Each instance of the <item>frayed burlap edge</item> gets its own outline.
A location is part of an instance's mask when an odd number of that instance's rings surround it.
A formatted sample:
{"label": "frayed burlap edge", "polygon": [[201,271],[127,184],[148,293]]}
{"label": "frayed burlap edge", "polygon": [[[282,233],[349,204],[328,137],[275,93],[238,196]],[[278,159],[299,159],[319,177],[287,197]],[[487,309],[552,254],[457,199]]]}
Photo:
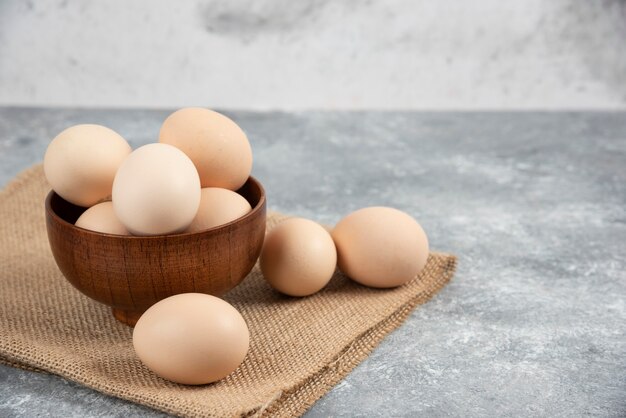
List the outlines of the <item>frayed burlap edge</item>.
{"label": "frayed burlap edge", "polygon": [[359,336],[339,353],[336,358],[313,375],[291,388],[278,394],[276,398],[256,411],[252,411],[251,416],[260,417],[284,417],[299,416],[303,414],[318,400],[338,383],[342,380],[372,352],[386,336],[400,326],[414,310],[418,306],[428,301],[452,279],[456,269],[457,257],[449,255],[438,269],[436,285],[428,294],[418,294],[389,316]]}

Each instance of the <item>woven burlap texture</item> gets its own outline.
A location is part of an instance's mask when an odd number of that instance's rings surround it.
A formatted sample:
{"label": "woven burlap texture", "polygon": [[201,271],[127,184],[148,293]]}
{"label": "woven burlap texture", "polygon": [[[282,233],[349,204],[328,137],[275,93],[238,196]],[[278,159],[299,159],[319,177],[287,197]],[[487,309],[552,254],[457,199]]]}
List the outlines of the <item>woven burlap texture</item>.
{"label": "woven burlap texture", "polygon": [[[426,301],[452,278],[455,266],[455,256],[432,253],[424,271],[411,283],[392,290],[377,290],[361,286],[337,274],[323,291],[306,298],[289,298],[276,293],[265,283],[257,266],[239,286],[224,297],[241,312],[250,329],[251,346],[244,363],[228,377],[218,383],[202,386],[182,386],[163,380],[144,367],[134,353],[131,340],[132,330],[114,319],[109,308],[82,295],[65,280],[55,264],[47,242],[44,213],[44,199],[49,190],[40,164],[20,174],[0,194],[0,362],[18,367],[54,373],[102,392],[152,407],[175,415],[195,417],[253,416],[297,416],[303,414],[312,404],[350,372],[391,331],[400,325],[414,307]],[[269,213],[268,230],[282,219],[284,215]]]}

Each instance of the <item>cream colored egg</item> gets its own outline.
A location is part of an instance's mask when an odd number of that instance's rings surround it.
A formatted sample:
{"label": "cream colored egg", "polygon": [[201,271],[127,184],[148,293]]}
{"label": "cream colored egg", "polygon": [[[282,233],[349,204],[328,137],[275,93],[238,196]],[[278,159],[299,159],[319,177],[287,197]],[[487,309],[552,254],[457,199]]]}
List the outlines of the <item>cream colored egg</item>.
{"label": "cream colored egg", "polygon": [[90,124],[83,124],[67,128],[55,137],[49,145],[44,158],[44,171],[47,181],[55,192],[67,201],[79,206],[88,207],[108,198],[112,192],[112,186],[115,175],[122,162],[131,152],[131,148],[124,138],[112,130],[103,126]]}
{"label": "cream colored egg", "polygon": [[219,226],[240,218],[251,211],[251,206],[245,198],[237,193],[227,189],[219,188],[202,188],[201,195],[200,206],[196,215],[190,226],[187,228],[187,232],[195,232]]}
{"label": "cream colored egg", "polygon": [[282,293],[293,296],[306,296],[315,293],[323,288],[330,280],[336,268],[337,255],[334,243],[329,233],[320,225],[310,220],[299,218],[292,218],[282,222],[268,233],[265,239],[260,258],[260,266],[265,278],[272,287]]}
{"label": "cream colored egg", "polygon": [[76,226],[93,231],[111,234],[122,235],[128,235],[130,234],[114,213],[112,202],[102,202],[91,207],[81,214],[75,223]]}
{"label": "cream colored egg", "polygon": [[184,384],[195,385],[205,384],[217,381],[232,373],[243,362],[249,347],[249,332],[246,322],[238,311],[226,301],[210,295],[195,293],[187,293],[169,297],[153,305],[140,317],[133,331],[133,343],[136,354],[145,365],[156,374],[171,381]]}
{"label": "cream colored egg", "polygon": [[157,143],[143,146],[132,152],[121,165],[114,179],[112,197],[115,213],[124,226],[134,235],[155,235],[175,233],[183,231],[190,225],[197,213],[200,202],[200,182],[197,171],[189,158],[180,150],[170,145]]}
{"label": "cream colored egg", "polygon": [[355,211],[341,220],[331,232],[337,248],[339,269],[350,278],[364,285],[380,288],[385,288],[399,286],[413,279],[426,265],[429,252],[428,239],[422,227],[409,215],[396,209],[385,207],[370,207]]}
{"label": "cream colored egg", "polygon": [[159,142],[174,145],[187,154],[195,164],[200,176],[202,187],[216,187],[237,190],[244,184],[250,174],[252,166],[252,151],[246,135],[238,125],[226,116],[214,111],[203,108],[184,108],[173,113],[164,122],[160,131]]}

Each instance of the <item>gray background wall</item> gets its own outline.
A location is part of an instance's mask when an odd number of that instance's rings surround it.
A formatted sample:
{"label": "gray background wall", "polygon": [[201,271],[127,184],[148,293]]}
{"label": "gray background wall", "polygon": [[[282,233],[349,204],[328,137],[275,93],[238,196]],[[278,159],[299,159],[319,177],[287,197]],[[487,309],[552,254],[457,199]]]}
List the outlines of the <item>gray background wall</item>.
{"label": "gray background wall", "polygon": [[270,109],[382,109],[431,109],[626,108],[626,2],[622,0],[588,1],[581,0],[471,1],[362,0],[344,1],[316,0],[199,1],[113,0],[104,1],[66,0],[48,1],[0,0],[0,105],[125,106],[160,107],[199,105],[227,108]]}

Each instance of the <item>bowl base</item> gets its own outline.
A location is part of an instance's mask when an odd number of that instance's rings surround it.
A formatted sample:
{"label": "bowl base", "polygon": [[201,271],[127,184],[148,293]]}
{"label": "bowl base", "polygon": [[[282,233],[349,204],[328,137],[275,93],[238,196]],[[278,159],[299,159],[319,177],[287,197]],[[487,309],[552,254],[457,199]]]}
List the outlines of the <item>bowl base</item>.
{"label": "bowl base", "polygon": [[143,312],[139,311],[134,311],[124,310],[112,308],[113,316],[119,321],[133,328],[139,319]]}

